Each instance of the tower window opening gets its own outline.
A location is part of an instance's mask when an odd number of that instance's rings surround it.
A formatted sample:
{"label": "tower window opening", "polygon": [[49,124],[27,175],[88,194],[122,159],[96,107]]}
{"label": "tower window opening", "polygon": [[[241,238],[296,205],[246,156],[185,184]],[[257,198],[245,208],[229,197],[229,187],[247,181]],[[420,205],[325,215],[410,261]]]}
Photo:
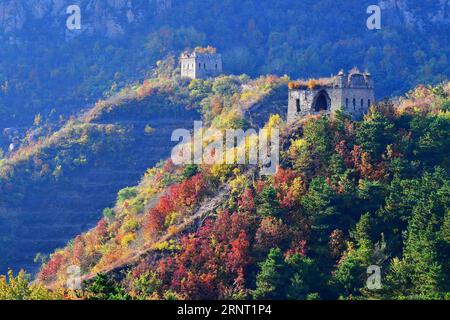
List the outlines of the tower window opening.
{"label": "tower window opening", "polygon": [[300,113],[301,111],[300,99],[296,99],[296,107],[297,113]]}
{"label": "tower window opening", "polygon": [[346,103],[345,101],[346,107],[347,109],[349,106],[349,100],[350,99],[346,98]]}
{"label": "tower window opening", "polygon": [[371,100],[369,98],[368,100],[368,105],[369,109],[371,105]]}
{"label": "tower window opening", "polygon": [[365,100],[361,99],[361,108],[365,107],[364,106],[364,101]]}
{"label": "tower window opening", "polygon": [[356,100],[357,99],[353,98],[353,107],[355,111],[356,109]]}

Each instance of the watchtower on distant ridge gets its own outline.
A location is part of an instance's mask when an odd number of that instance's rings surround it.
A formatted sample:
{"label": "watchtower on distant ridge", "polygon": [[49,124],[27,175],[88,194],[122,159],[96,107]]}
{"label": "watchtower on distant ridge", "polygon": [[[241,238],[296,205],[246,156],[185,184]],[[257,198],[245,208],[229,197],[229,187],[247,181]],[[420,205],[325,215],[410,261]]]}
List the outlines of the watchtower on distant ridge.
{"label": "watchtower on distant ridge", "polygon": [[214,77],[219,76],[222,72],[222,58],[221,54],[218,54],[215,48],[209,46],[206,48],[197,48],[191,52],[183,52],[180,58],[181,72],[181,76],[193,79],[202,79]]}

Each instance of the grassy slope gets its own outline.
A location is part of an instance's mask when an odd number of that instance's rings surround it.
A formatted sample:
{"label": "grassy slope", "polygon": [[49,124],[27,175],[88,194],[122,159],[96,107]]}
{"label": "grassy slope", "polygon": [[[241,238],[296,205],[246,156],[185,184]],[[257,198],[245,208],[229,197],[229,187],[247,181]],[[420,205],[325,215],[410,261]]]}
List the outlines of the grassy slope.
{"label": "grassy slope", "polygon": [[[168,156],[171,133],[175,128],[192,126],[193,119],[198,118],[198,112],[186,109],[191,102],[186,95],[188,83],[175,80],[152,79],[147,81],[144,85],[128,88],[117,96],[107,101],[102,101],[78,119],[69,121],[63,128],[45,138],[21,148],[0,163],[0,228],[2,236],[0,249],[2,257],[0,267],[3,274],[8,266],[16,269],[23,267],[31,271],[37,267],[33,263],[33,259],[37,252],[47,253],[64,244],[75,235],[92,227],[101,215],[102,209],[114,202],[114,194],[122,188],[136,183],[148,167],[157,163],[160,159]],[[145,132],[145,127],[151,127],[151,131]]]}

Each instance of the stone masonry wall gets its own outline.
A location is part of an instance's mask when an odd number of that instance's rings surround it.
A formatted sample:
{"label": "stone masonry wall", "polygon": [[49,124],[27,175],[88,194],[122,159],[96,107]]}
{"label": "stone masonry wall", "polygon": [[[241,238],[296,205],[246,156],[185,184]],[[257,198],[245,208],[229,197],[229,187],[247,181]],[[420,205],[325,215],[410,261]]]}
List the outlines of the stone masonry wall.
{"label": "stone masonry wall", "polygon": [[[367,88],[316,88],[311,90],[305,89],[290,90],[289,94],[288,111],[288,122],[293,122],[301,116],[309,114],[319,114],[314,109],[314,102],[321,92],[325,92],[328,100],[328,106],[327,113],[342,109],[353,116],[351,118],[360,119],[367,112],[371,104],[375,102],[374,90]],[[299,103],[300,111],[297,107]]]}
{"label": "stone masonry wall", "polygon": [[222,74],[223,69],[222,62],[222,58],[220,54],[196,54],[189,57],[183,57],[180,59],[181,69],[181,76],[190,78],[195,79],[201,79],[218,76],[218,75]]}

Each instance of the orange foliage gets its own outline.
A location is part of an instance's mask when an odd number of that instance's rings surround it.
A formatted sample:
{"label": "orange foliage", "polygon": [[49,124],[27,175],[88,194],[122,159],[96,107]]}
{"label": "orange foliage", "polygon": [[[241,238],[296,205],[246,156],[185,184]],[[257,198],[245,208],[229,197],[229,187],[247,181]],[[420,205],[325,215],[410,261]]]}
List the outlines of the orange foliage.
{"label": "orange foliage", "polygon": [[362,147],[355,145],[351,154],[353,158],[354,167],[356,171],[360,173],[362,178],[368,178],[374,180],[384,180],[387,178],[386,165],[381,162],[376,164],[372,164],[370,155],[366,152],[362,151]]}
{"label": "orange foliage", "polygon": [[150,82],[147,81],[149,80],[144,80],[143,84],[137,89],[137,97],[140,99],[142,99],[148,96],[153,95],[156,91],[157,93],[157,89],[152,86]]}
{"label": "orange foliage", "polygon": [[271,248],[281,246],[282,242],[286,240],[289,234],[288,231],[288,226],[284,225],[282,221],[277,219],[273,217],[265,217],[261,222],[255,236],[255,248],[260,251],[266,254]]}
{"label": "orange foliage", "polygon": [[301,88],[302,85],[298,82],[289,82],[288,87],[291,90],[293,90]]}
{"label": "orange foliage", "polygon": [[85,244],[82,237],[81,236],[77,236],[74,241],[72,248],[72,260],[74,265],[81,265],[83,261],[85,254]]}
{"label": "orange foliage", "polygon": [[169,285],[183,296],[192,299],[229,297],[229,294],[245,288],[245,269],[251,262],[249,250],[250,246],[248,232],[251,226],[248,215],[235,213],[231,214],[225,211],[220,213],[215,221],[209,220],[196,233],[184,237],[181,241],[182,249],[172,258],[168,258],[159,263],[158,272],[161,278],[165,280]]}
{"label": "orange foliage", "polygon": [[214,115],[215,116],[220,115],[223,109],[222,103],[220,98],[218,97],[214,97],[212,101],[212,111]]}
{"label": "orange foliage", "polygon": [[277,196],[280,203],[283,208],[293,208],[297,203],[301,195],[306,192],[306,186],[302,178],[297,176],[295,172],[291,169],[284,169],[279,167],[274,177],[273,186],[277,192]]}
{"label": "orange foliage", "polygon": [[202,174],[198,174],[178,184],[172,185],[169,189],[168,193],[162,196],[159,200],[156,206],[149,211],[147,224],[146,225],[146,233],[151,236],[164,229],[167,215],[173,212],[178,212],[184,215],[188,213],[197,202],[205,190],[206,184]]}
{"label": "orange foliage", "polygon": [[313,90],[317,85],[316,81],[312,79],[310,80],[308,80],[307,85],[308,89]]}

